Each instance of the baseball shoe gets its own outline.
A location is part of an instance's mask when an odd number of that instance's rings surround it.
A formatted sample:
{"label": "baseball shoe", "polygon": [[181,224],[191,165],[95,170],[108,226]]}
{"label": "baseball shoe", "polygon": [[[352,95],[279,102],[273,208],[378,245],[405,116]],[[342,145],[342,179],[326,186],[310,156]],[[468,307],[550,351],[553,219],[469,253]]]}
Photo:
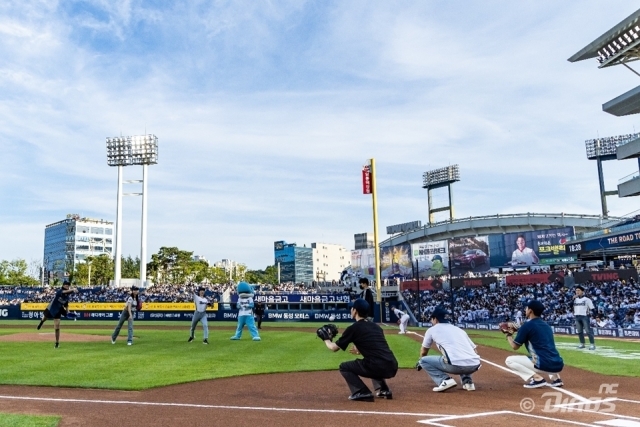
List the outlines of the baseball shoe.
{"label": "baseball shoe", "polygon": [[208,345],[209,344],[208,339],[204,339],[203,341],[203,345],[204,344]]}
{"label": "baseball shoe", "polygon": [[111,341],[112,344],[115,344],[116,342],[116,340],[112,338]]}
{"label": "baseball shoe", "polygon": [[349,396],[349,400],[356,401],[361,401],[374,402],[374,396],[371,392],[367,392],[363,393],[362,392],[358,392],[353,394]]}
{"label": "baseball shoe", "polygon": [[127,342],[127,345],[130,346],[132,345],[132,342]]}
{"label": "baseball shoe", "polygon": [[433,388],[433,391],[437,392],[441,392],[457,386],[457,384],[455,380],[451,378],[445,380],[438,386]]}
{"label": "baseball shoe", "polygon": [[548,384],[552,387],[563,387],[564,384],[563,381],[559,378]]}
{"label": "baseball shoe", "polygon": [[188,342],[192,342],[194,339],[193,335],[192,337],[191,335],[188,340]]}
{"label": "baseball shoe", "polygon": [[229,339],[232,340],[240,340],[240,337],[234,336],[233,336]]}
{"label": "baseball shoe", "polygon": [[596,346],[592,344],[592,345],[589,346],[589,350],[596,350]]}
{"label": "baseball shoe", "polygon": [[472,383],[467,383],[462,385],[463,389],[467,391],[475,391],[475,385]]}
{"label": "baseball shoe", "polygon": [[580,349],[585,349],[585,345],[583,344],[580,345],[575,348]]}
{"label": "baseball shoe", "polygon": [[383,398],[391,400],[393,397],[391,390],[378,390],[376,393],[376,397]]}
{"label": "baseball shoe", "polygon": [[59,348],[59,344],[57,341],[54,346],[54,348],[57,348],[55,349]]}
{"label": "baseball shoe", "polygon": [[533,388],[538,388],[547,386],[549,384],[543,379],[537,381],[532,378],[529,382],[523,385],[523,387],[532,389]]}

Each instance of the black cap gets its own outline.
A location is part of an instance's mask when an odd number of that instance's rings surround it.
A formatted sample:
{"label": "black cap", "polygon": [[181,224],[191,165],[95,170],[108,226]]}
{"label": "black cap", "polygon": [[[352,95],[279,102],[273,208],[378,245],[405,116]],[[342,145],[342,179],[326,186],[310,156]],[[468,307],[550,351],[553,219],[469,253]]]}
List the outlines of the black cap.
{"label": "black cap", "polygon": [[448,314],[447,310],[442,306],[437,306],[433,311],[430,316],[430,320],[431,319],[435,318],[439,323],[447,323],[446,317]]}
{"label": "black cap", "polygon": [[207,290],[205,288],[201,286],[201,287],[198,288],[198,292],[205,291]]}
{"label": "black cap", "polygon": [[62,286],[70,286],[70,282],[67,280],[65,280],[62,284]]}
{"label": "black cap", "polygon": [[138,290],[140,289],[136,286],[134,284],[131,288],[132,291]]}
{"label": "black cap", "polygon": [[527,307],[532,310],[535,316],[539,316],[543,313],[545,308],[543,304],[543,303],[538,300],[532,299],[525,303],[525,308]]}
{"label": "black cap", "polygon": [[359,298],[349,303],[348,307],[350,308],[354,308],[358,313],[368,313],[369,309],[369,303],[365,300],[361,298]]}

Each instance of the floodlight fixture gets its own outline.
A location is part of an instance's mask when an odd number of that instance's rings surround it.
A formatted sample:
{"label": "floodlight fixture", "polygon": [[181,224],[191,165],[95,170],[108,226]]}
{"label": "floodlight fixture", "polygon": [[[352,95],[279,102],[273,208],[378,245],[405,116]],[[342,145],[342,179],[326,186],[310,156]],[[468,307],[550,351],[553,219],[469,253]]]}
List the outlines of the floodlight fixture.
{"label": "floodlight fixture", "polygon": [[[449,211],[449,216],[450,220],[453,220],[454,214],[452,188],[452,184],[460,180],[459,166],[457,164],[425,172],[423,175],[423,184],[422,188],[428,189],[428,206],[429,224],[434,223],[434,213],[442,211]],[[448,205],[443,207],[433,208],[432,197],[432,190],[442,187],[448,187]]]}
{"label": "floodlight fixture", "polygon": [[107,162],[109,166],[116,166],[118,170],[117,205],[117,212],[114,262],[115,266],[114,281],[115,286],[119,286],[121,277],[122,220],[122,199],[123,173],[122,168],[125,166],[140,165],[144,168],[142,180],[127,181],[127,183],[142,183],[142,193],[129,193],[124,195],[142,195],[142,201],[140,273],[140,282],[143,287],[146,282],[147,206],[147,173],[148,165],[158,164],[158,138],[152,134],[145,135],[110,137],[106,138],[107,156]]}
{"label": "floodlight fixture", "polygon": [[423,188],[435,188],[445,186],[460,180],[459,165],[454,165],[425,172],[423,175]]}
{"label": "floodlight fixture", "polygon": [[640,137],[640,133],[634,133],[632,134],[621,135],[610,137],[598,138],[585,141],[586,152],[588,160],[594,160],[600,158],[603,160],[609,160],[616,157],[616,152],[618,147],[627,143]]}

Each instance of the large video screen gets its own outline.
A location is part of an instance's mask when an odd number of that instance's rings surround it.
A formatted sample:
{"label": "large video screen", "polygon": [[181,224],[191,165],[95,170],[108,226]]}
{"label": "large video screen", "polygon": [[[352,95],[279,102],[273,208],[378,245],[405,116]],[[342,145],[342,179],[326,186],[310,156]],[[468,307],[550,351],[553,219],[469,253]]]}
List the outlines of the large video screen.
{"label": "large video screen", "polygon": [[412,252],[412,259],[414,266],[417,266],[420,273],[420,278],[424,278],[448,274],[449,263],[448,244],[448,240],[441,240],[439,241],[433,241],[414,244],[411,246]]}
{"label": "large video screen", "polygon": [[399,245],[380,248],[380,257],[381,279],[391,279],[398,278],[409,279],[413,278],[413,272],[411,254],[411,245],[407,243]]}
{"label": "large video screen", "polygon": [[552,263],[554,259],[565,257],[565,244],[568,237],[573,236],[574,232],[573,226],[561,228],[515,233],[510,233],[499,235],[489,235],[490,257],[490,263],[492,267],[514,267],[547,264]]}
{"label": "large video screen", "polygon": [[474,237],[462,237],[449,240],[449,253],[452,267],[451,270],[453,276],[463,275],[469,272],[478,273],[486,272],[490,269],[489,254],[489,243],[488,236],[476,236]]}

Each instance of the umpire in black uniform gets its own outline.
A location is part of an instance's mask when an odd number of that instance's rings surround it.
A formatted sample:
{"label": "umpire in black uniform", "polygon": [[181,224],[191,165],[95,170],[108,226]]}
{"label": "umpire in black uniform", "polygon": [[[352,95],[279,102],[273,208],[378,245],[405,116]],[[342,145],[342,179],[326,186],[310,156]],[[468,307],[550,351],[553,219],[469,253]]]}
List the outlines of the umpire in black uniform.
{"label": "umpire in black uniform", "polygon": [[253,309],[254,314],[258,329],[261,329],[261,325],[263,316],[264,314],[264,310],[265,310],[263,305],[262,302],[257,302]]}
{"label": "umpire in black uniform", "polygon": [[362,358],[340,364],[340,373],[345,379],[350,389],[351,393],[349,400],[374,402],[374,395],[365,384],[360,377],[371,378],[376,396],[383,398],[392,399],[392,393],[385,380],[395,376],[398,369],[398,363],[387,342],[380,326],[372,322],[366,321],[369,310],[369,305],[363,298],[358,298],[349,304],[351,315],[355,322],[345,329],[340,338],[334,343],[328,339],[324,341],[327,347],[332,351],[345,350],[353,342],[350,353],[364,356]]}

